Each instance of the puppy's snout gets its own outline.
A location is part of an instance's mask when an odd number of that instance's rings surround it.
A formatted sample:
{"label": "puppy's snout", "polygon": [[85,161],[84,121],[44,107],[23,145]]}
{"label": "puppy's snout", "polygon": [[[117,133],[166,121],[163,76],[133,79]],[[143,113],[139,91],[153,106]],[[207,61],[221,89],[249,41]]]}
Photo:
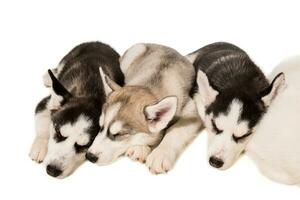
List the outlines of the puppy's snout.
{"label": "puppy's snout", "polygon": [[224,161],[221,159],[213,156],[209,158],[209,164],[212,166],[216,168],[220,168],[224,165]]}
{"label": "puppy's snout", "polygon": [[57,177],[62,174],[62,170],[57,167],[58,166],[52,165],[48,165],[46,168],[47,174],[53,177]]}
{"label": "puppy's snout", "polygon": [[98,159],[98,155],[97,157],[95,154],[88,152],[86,154],[86,159],[93,163],[96,163]]}

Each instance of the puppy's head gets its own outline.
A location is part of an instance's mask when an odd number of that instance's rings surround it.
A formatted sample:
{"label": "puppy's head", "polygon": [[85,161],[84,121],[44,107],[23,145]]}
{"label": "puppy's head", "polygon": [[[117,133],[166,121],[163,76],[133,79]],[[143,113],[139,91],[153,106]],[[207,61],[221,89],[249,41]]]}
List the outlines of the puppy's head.
{"label": "puppy's head", "polygon": [[208,135],[208,158],[210,165],[216,168],[224,170],[232,166],[234,162],[238,159],[240,155],[244,150],[259,121],[270,104],[277,94],[279,90],[284,83],[284,75],[281,73],[273,80],[269,87],[262,91],[258,91],[256,96],[249,96],[246,91],[242,94],[238,94],[234,91],[230,90],[220,92],[214,89],[210,83],[205,73],[199,70],[198,72],[197,79],[198,90],[194,97],[197,107],[198,112],[204,123],[207,129]]}
{"label": "puppy's head", "polygon": [[87,155],[87,159],[100,165],[103,165],[111,163],[126,152],[128,148],[137,145],[148,146],[152,146],[158,143],[161,138],[161,131],[166,128],[168,124],[173,118],[176,112],[177,104],[177,98],[173,96],[166,97],[159,100],[146,88],[138,86],[128,86],[120,87],[106,77],[107,87],[110,91],[106,102],[103,107],[103,111],[99,120],[100,130],[92,145],[89,149]]}
{"label": "puppy's head", "polygon": [[[101,111],[98,106],[99,102],[97,99],[85,98],[78,98],[74,97],[52,76],[52,87],[53,93],[51,97],[52,103],[50,99],[50,109],[51,107],[51,103],[55,105],[55,107],[59,106],[59,109],[52,109],[51,122],[49,129],[50,136],[48,146],[48,151],[44,163],[45,164],[47,173],[51,176],[59,178],[63,178],[69,175],[85,161],[85,153],[92,143],[99,130],[99,117]],[[60,100],[59,102],[55,102],[56,100]]]}

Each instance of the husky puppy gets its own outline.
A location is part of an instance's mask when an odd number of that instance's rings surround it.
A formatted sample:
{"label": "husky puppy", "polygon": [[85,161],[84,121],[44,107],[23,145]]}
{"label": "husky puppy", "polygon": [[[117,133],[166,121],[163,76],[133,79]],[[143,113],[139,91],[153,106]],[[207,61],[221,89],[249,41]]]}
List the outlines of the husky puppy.
{"label": "husky puppy", "polygon": [[299,144],[300,138],[299,128],[300,110],[300,60],[300,55],[286,60],[279,65],[272,73],[270,77],[271,81],[278,73],[283,72],[285,76],[285,84],[274,99],[272,104],[269,108],[268,111],[257,127],[256,131],[245,148],[246,154],[255,162],[262,173],[269,178],[276,181],[287,184],[295,184],[300,185],[300,148]]}
{"label": "husky puppy", "polygon": [[[126,51],[120,61],[121,69],[125,76],[125,86],[122,87],[115,83],[107,77],[106,82],[110,91],[107,101],[104,105],[102,114],[100,118],[100,132],[89,149],[86,157],[91,161],[100,165],[111,163],[119,157],[124,154],[135,160],[146,163],[152,173],[164,173],[172,168],[178,156],[189,142],[194,138],[201,128],[200,120],[197,114],[195,106],[189,94],[194,79],[195,73],[193,66],[187,59],[171,48],[155,44],[136,44]],[[152,151],[152,147],[157,147]]]}
{"label": "husky puppy", "polygon": [[215,43],[204,47],[187,56],[187,57],[194,65],[197,71],[197,85],[196,92],[194,96],[198,112],[203,121],[208,132],[208,159],[211,166],[223,170],[229,168],[238,158],[246,146],[267,109],[271,104],[277,93],[284,81],[284,75],[281,73],[276,76],[270,84],[262,72],[242,49],[228,43]]}
{"label": "husky puppy", "polygon": [[105,101],[106,96],[99,69],[112,79],[122,86],[124,78],[119,66],[119,55],[109,46],[99,42],[91,42],[89,43],[84,43],[76,47],[72,50],[62,59],[57,68],[48,71],[48,74],[44,75],[44,84],[51,87],[50,96],[46,97],[37,105],[35,113],[35,118],[36,136],[30,151],[30,156],[32,160],[39,162],[44,162],[48,174],[54,177],[63,178],[71,174],[85,159],[85,152],[92,143],[99,130],[99,117],[101,113],[101,107]]}

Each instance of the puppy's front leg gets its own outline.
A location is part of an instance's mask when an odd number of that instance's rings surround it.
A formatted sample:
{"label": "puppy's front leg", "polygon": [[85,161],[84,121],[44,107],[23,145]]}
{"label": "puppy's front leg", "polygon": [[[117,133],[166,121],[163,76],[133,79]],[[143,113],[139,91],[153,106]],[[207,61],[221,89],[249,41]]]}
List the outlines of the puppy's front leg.
{"label": "puppy's front leg", "polygon": [[202,127],[202,122],[198,116],[194,102],[191,99],[184,108],[180,117],[178,121],[168,129],[166,134],[161,142],[158,147],[153,150],[147,159],[146,164],[149,169],[151,173],[156,174],[165,173],[169,171],[174,165],[177,159],[181,153],[185,148],[196,136],[200,131]]}
{"label": "puppy's front leg", "polygon": [[50,112],[47,108],[47,105],[49,101],[50,97],[51,96],[49,96],[40,101],[41,102],[37,105],[35,117],[35,122],[36,136],[32,145],[31,148],[29,155],[32,160],[41,163],[46,155],[48,146],[49,134],[50,116]]}
{"label": "puppy's front leg", "polygon": [[131,159],[135,161],[138,161],[142,163],[145,163],[148,156],[151,152],[151,148],[148,146],[132,146],[134,147],[130,147],[127,151],[125,155],[129,157]]}

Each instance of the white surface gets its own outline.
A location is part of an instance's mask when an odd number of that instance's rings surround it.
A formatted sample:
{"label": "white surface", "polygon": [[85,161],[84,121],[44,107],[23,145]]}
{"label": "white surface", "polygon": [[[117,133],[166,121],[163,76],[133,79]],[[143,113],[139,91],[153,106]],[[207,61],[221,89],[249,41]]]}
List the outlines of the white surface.
{"label": "white surface", "polygon": [[288,56],[299,54],[300,46],[299,6],[296,1],[275,1],[224,1],[183,1],[179,3],[172,1],[116,1],[96,2],[87,1],[83,3],[52,1],[45,3],[41,1],[9,1],[0,3],[0,36],[1,71],[0,75],[1,107],[1,132],[0,199],[81,199],[215,199],[300,199],[300,187],[281,185],[270,181],[263,177],[249,159],[243,158],[228,171],[220,172],[208,166],[206,159],[206,136],[204,131],[182,156],[174,169],[166,175],[152,176],[145,167],[128,159],[123,159],[110,166],[100,167],[87,163],[67,179],[59,180],[49,177],[41,166],[34,163],[28,157],[29,149],[34,137],[33,113],[36,103],[49,92],[43,87],[42,76],[47,69],[55,67],[61,58],[73,47],[81,42],[93,40],[100,40],[109,44],[121,53],[136,42],[150,42],[159,43],[173,47],[183,54],[187,54],[206,44],[217,41],[227,41],[235,43],[246,50],[249,54],[266,72],[270,72],[279,61]]}

